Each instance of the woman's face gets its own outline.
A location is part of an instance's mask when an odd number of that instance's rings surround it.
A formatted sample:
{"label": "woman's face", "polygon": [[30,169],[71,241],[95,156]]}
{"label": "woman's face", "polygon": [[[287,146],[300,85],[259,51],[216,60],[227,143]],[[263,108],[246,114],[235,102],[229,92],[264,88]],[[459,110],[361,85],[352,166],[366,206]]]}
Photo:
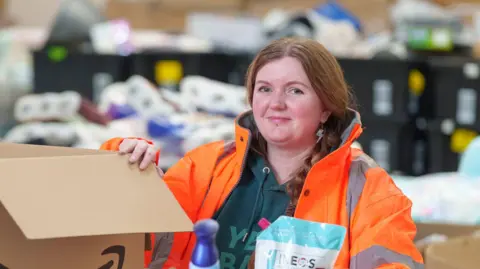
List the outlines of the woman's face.
{"label": "woman's face", "polygon": [[284,57],[284,58],[272,61],[261,68],[258,72],[256,78],[253,96],[252,107],[255,121],[262,136],[266,139],[267,143],[282,147],[296,147],[309,146],[315,143],[317,138],[316,133],[321,123],[325,122],[330,114],[325,107],[315,92],[301,64],[296,58],[290,57]]}

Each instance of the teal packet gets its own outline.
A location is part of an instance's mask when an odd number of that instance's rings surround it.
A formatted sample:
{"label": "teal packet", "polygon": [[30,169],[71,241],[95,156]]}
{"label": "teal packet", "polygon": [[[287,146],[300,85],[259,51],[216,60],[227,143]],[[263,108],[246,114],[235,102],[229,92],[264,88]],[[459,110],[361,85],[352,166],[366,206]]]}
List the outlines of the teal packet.
{"label": "teal packet", "polygon": [[255,268],[270,269],[278,268],[287,269],[301,268],[324,269],[328,269],[333,268],[344,242],[346,235],[346,228],[342,226],[308,221],[285,216],[279,218],[258,235],[256,243],[255,258]]}

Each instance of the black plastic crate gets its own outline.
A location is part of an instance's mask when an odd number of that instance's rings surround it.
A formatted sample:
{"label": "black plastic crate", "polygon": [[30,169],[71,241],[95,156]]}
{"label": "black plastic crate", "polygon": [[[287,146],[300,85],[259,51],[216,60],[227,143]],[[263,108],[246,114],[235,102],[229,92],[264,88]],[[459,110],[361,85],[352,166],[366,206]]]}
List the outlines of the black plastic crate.
{"label": "black plastic crate", "polygon": [[79,92],[83,97],[96,102],[103,89],[110,84],[119,81],[125,81],[130,75],[130,60],[127,56],[94,54],[88,54],[77,52],[54,52],[50,50],[33,51],[34,81],[33,89],[35,93],[57,92],[67,91],[66,90]]}
{"label": "black plastic crate", "polygon": [[469,144],[478,134],[477,130],[468,128],[468,126],[462,126],[449,119],[439,120],[441,119],[432,121],[428,125],[428,134],[429,156],[428,173],[448,172],[457,171],[461,155]]}
{"label": "black plastic crate", "polygon": [[364,121],[363,125],[365,128],[358,141],[362,146],[363,150],[379,164],[383,168],[389,172],[415,176],[426,174],[427,168],[427,150],[426,137],[425,133],[418,128],[415,122],[408,122],[402,123],[387,121]]}
{"label": "black plastic crate", "polygon": [[434,86],[433,106],[435,117],[442,120],[447,119],[453,120],[460,125],[477,130],[480,129],[480,62],[472,59],[464,58],[449,57],[447,58],[433,58],[429,59],[429,63],[432,74],[435,78],[433,88]]}
{"label": "black plastic crate", "polygon": [[168,88],[177,89],[179,81],[185,76],[194,75],[203,76],[207,78],[236,85],[244,85],[245,76],[250,62],[252,60],[252,56],[248,54],[231,54],[218,52],[210,53],[176,52],[174,51],[145,51],[132,56],[132,70],[133,74],[141,75],[156,84]]}
{"label": "black plastic crate", "polygon": [[363,119],[374,120],[385,120],[397,122],[403,122],[415,117],[431,117],[430,107],[423,104],[431,98],[430,81],[428,66],[424,61],[379,59],[338,59],[339,62],[344,72],[345,79],[354,92]]}

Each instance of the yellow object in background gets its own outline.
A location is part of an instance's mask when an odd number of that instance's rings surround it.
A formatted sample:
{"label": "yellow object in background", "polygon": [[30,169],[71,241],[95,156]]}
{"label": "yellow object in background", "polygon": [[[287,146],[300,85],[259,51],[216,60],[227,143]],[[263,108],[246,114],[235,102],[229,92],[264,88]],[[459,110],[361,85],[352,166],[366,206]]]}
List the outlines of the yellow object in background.
{"label": "yellow object in background", "polygon": [[459,153],[463,153],[471,142],[472,142],[472,140],[478,136],[478,133],[474,131],[466,129],[456,129],[453,133],[451,137],[450,147],[451,147],[452,152]]}
{"label": "yellow object in background", "polygon": [[183,66],[181,62],[173,60],[161,60],[156,63],[155,68],[155,79],[158,84],[178,84],[183,77]]}
{"label": "yellow object in background", "polygon": [[418,70],[414,69],[410,71],[410,72],[408,80],[408,83],[411,94],[412,92],[415,96],[419,96],[422,95],[425,89],[425,84],[426,84],[424,75]]}

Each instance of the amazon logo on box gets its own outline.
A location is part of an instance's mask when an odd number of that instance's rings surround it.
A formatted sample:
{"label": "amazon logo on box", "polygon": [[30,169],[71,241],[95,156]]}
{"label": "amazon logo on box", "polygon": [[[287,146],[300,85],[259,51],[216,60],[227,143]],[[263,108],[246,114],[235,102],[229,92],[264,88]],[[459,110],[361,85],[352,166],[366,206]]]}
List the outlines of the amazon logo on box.
{"label": "amazon logo on box", "polygon": [[163,181],[159,177],[154,167],[141,172],[135,165],[128,166],[127,156],[121,156],[114,152],[58,147],[0,143],[0,269],[23,269],[27,268],[44,269],[135,269],[144,268],[145,233],[152,233],[192,231],[193,225]]}
{"label": "amazon logo on box", "polygon": [[[102,252],[102,255],[111,254],[116,254],[115,258],[109,261],[103,265],[97,268],[100,269],[123,269],[124,267],[125,255],[125,247],[123,246],[116,245],[114,246],[109,247]],[[0,263],[0,269],[11,269],[11,268],[4,265]],[[114,261],[116,260],[117,262]]]}

